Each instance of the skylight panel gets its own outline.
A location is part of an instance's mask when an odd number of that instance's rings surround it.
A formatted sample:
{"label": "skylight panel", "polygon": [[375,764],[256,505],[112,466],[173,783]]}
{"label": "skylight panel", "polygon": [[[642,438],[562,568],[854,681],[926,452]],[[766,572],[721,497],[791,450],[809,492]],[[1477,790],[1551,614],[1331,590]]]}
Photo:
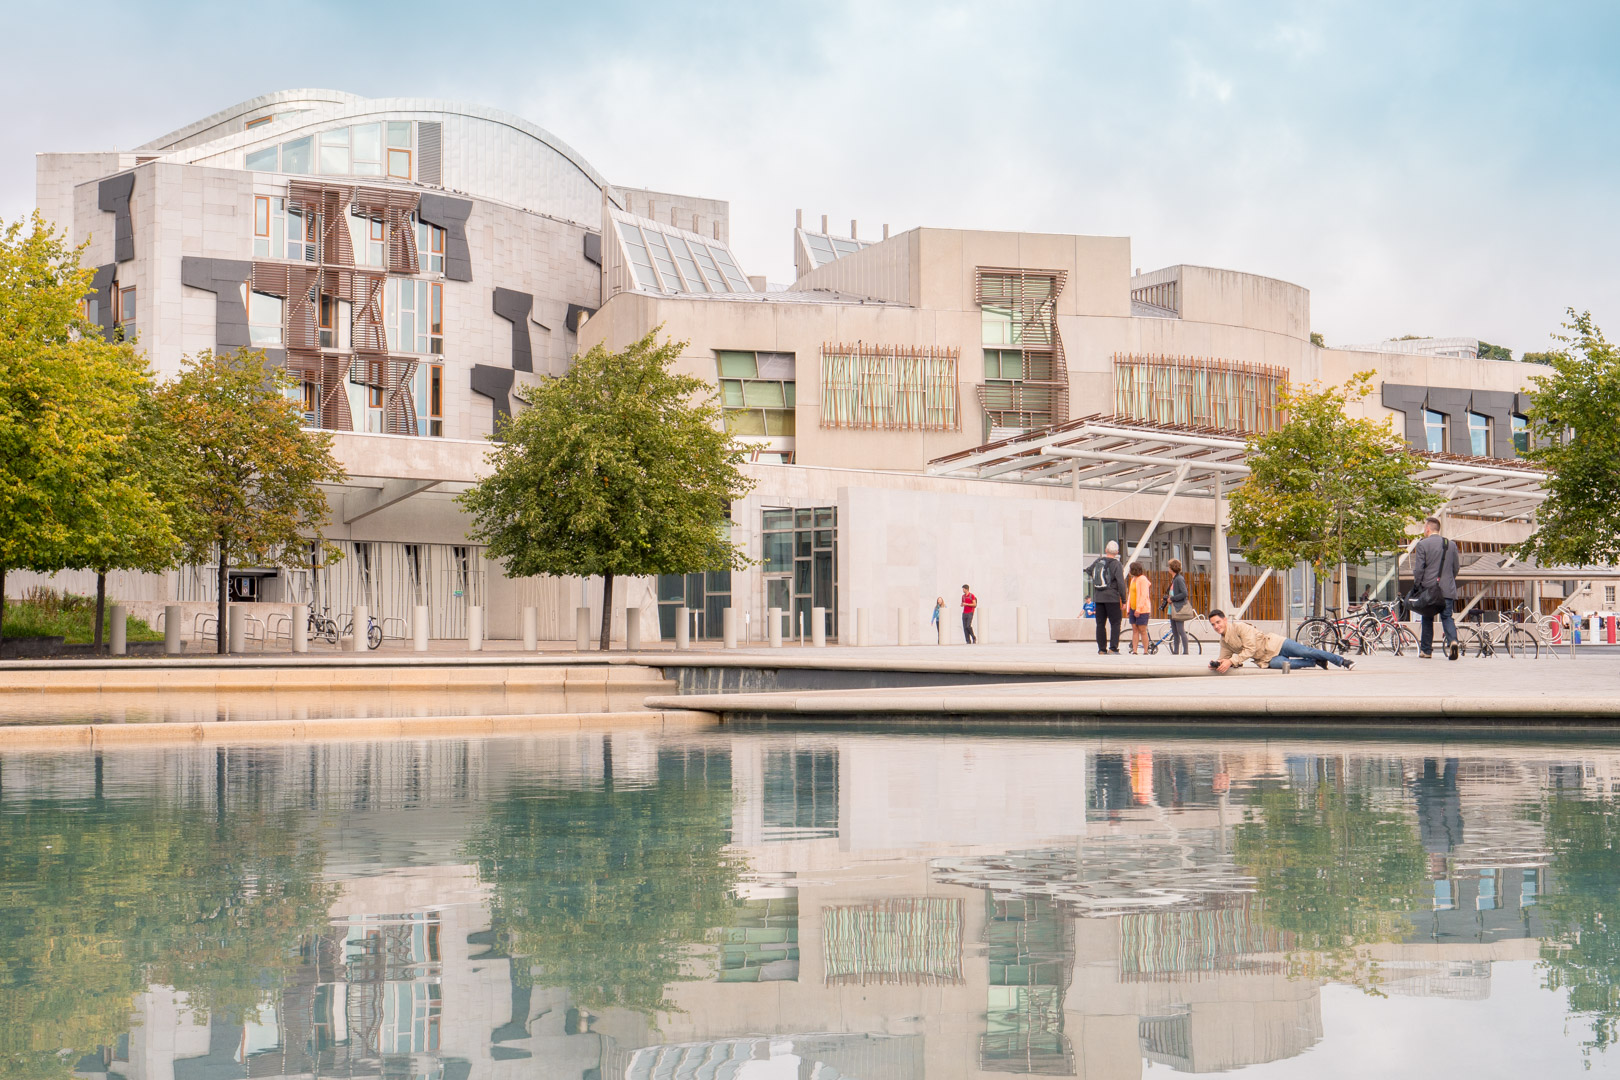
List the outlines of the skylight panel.
{"label": "skylight panel", "polygon": [[692,241],[691,246],[694,255],[708,279],[717,286],[714,291],[727,291],[727,287],[705,244]]}
{"label": "skylight panel", "polygon": [[706,292],[710,291],[700,275],[696,264],[690,255],[686,241],[682,237],[669,236],[670,246],[690,286],[690,292]]}
{"label": "skylight panel", "polygon": [[644,286],[657,290],[661,288],[643,241],[641,232],[635,225],[624,222],[617,222],[620,232],[625,244],[638,281]]}
{"label": "skylight panel", "polygon": [[665,238],[660,232],[649,229],[643,233],[653,259],[667,289],[675,291],[682,291],[681,280],[677,275],[675,266],[666,247]]}
{"label": "skylight panel", "polygon": [[837,257],[827,237],[817,234],[805,234],[805,240],[818,266],[831,262]]}
{"label": "skylight panel", "polygon": [[714,257],[734,292],[752,292],[752,288],[727,250],[723,247],[716,246],[711,249]]}

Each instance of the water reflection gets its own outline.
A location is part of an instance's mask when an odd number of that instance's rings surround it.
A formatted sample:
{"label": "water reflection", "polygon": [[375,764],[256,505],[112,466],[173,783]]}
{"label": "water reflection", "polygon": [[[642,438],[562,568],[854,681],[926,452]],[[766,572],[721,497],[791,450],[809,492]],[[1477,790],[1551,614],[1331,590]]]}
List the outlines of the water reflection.
{"label": "water reflection", "polygon": [[[1422,1048],[1441,1043],[1460,1068],[1477,1053],[1482,1073],[1612,1071],[1620,993],[1620,933],[1611,929],[1620,888],[1620,754],[1592,745],[1418,750],[1378,744],[1299,744],[820,734],[583,732],[549,739],[0,755],[0,1075],[169,1080],[334,1076],[426,1080],[765,1077],[882,1080],[1028,1075],[1133,1078],[1152,1068],[1282,1075],[1419,1075]],[[1426,1027],[1430,1008],[1445,1009],[1445,1032]]]}

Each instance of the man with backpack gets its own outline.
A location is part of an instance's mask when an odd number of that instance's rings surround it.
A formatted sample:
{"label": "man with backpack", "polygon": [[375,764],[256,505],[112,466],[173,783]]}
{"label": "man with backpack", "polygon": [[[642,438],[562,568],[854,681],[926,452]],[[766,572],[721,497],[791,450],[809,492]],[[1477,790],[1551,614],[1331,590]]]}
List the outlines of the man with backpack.
{"label": "man with backpack", "polygon": [[1123,571],[1118,557],[1119,549],[1117,542],[1111,541],[1106,545],[1105,554],[1087,568],[1092,589],[1092,600],[1095,606],[1095,631],[1099,655],[1118,654],[1122,617],[1122,605],[1125,589]]}
{"label": "man with backpack", "polygon": [[1459,562],[1457,547],[1440,534],[1440,520],[1430,515],[1424,522],[1425,536],[1415,545],[1412,556],[1413,593],[1410,606],[1421,615],[1419,658],[1427,659],[1432,657],[1435,617],[1440,617],[1445,639],[1444,650],[1449,660],[1457,660],[1461,652],[1453,616],[1457,593],[1456,578]]}

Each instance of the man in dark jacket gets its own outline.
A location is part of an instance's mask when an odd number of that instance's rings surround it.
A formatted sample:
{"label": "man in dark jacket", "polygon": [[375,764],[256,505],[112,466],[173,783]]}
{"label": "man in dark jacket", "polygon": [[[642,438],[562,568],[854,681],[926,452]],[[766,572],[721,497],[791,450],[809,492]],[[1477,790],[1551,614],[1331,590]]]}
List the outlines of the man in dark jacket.
{"label": "man in dark jacket", "polygon": [[1110,653],[1117,655],[1121,629],[1122,609],[1125,587],[1123,572],[1118,556],[1119,548],[1117,543],[1111,541],[1106,545],[1105,554],[1089,567],[1087,573],[1092,586],[1092,597],[1095,607],[1096,639],[1099,655]]}
{"label": "man in dark jacket", "polygon": [[1414,548],[1412,558],[1412,572],[1415,591],[1420,597],[1432,586],[1437,586],[1443,604],[1439,611],[1421,612],[1420,658],[1431,658],[1436,614],[1440,618],[1445,638],[1444,650],[1449,659],[1458,660],[1460,649],[1453,614],[1457,594],[1456,579],[1459,561],[1456,546],[1440,535],[1440,523],[1437,517],[1425,518],[1425,535]]}

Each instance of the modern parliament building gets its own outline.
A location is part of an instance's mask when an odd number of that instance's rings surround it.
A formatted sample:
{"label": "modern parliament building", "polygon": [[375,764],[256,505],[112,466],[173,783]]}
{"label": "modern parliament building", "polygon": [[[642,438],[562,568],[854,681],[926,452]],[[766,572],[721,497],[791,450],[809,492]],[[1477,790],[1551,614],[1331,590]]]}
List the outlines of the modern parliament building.
{"label": "modern parliament building", "polygon": [[[161,379],[176,375],[183,355],[252,346],[295,375],[306,425],[330,431],[349,481],[330,490],[328,532],[346,558],[316,571],[245,567],[231,575],[232,598],[290,614],[307,602],[339,612],[363,603],[400,637],[415,605],[429,606],[432,637],[461,637],[470,605],[482,607],[490,637],[516,637],[523,607],[538,608],[542,638],[572,638],[576,607],[600,605],[600,582],[508,578],[472,539],[454,497],[484,473],[488,437],[528,384],[566,371],[574,354],[598,344],[617,350],[656,328],[685,344],[679,367],[715,385],[727,429],[749,447],[754,490],[732,506],[732,536],[756,562],[748,570],[634,581],[616,597],[615,635],[623,636],[623,606],[640,608],[644,641],[672,635],[678,608],[690,608],[694,634],[718,637],[723,609],[738,608],[740,632],[758,641],[769,606],[793,613],[789,634],[806,633],[811,608],[826,608],[830,635],[854,641],[856,608],[869,611],[872,643],[921,640],[935,599],[974,585],[986,640],[1013,641],[1016,609],[1026,609],[1032,640],[1045,640],[1047,619],[1074,617],[1084,600],[1083,565],[1112,538],[1157,570],[1179,556],[1206,602],[1250,601],[1251,616],[1276,619],[1303,604],[1304,572],[1264,580],[1225,539],[1223,492],[1241,480],[1241,438],[1276,424],[1285,385],[1375,373],[1369,412],[1393,416],[1450,496],[1448,532],[1478,555],[1527,536],[1537,477],[1517,463],[1531,365],[1478,358],[1473,339],[1401,341],[1343,350],[1312,344],[1308,290],[1257,274],[1186,265],[1133,271],[1129,238],[917,228],[874,236],[799,219],[790,233],[797,279],[782,287],[750,274],[730,248],[727,200],[615,184],[549,130],[502,111],[446,101],[290,89],[238,104],[129,151],[40,153],[37,160],[37,207],[79,244],[96,273],[88,310],[105,332],[134,339]],[[216,600],[213,569],[193,566],[163,575],[114,575],[109,588],[141,614],[177,601],[204,612]],[[1394,589],[1387,562],[1353,570],[1352,588]]]}

